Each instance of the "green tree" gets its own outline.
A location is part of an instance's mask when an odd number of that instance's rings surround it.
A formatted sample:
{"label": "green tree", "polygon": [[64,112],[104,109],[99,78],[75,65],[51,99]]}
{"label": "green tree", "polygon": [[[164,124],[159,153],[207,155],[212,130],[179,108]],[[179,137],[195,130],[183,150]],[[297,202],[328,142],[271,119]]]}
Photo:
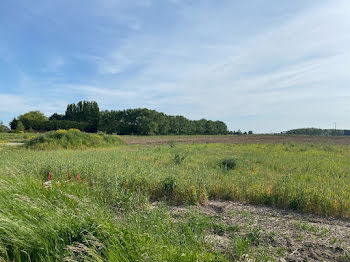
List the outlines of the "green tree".
{"label": "green tree", "polygon": [[65,114],[65,119],[67,120],[88,123],[88,127],[87,125],[86,131],[91,132],[95,132],[98,130],[98,126],[100,117],[100,111],[97,102],[93,101],[80,101],[76,104],[69,104],[67,107]]}
{"label": "green tree", "polygon": [[2,121],[0,121],[0,133],[7,132],[8,132],[8,127],[4,125]]}
{"label": "green tree", "polygon": [[9,124],[10,124],[11,131],[12,130],[16,130],[18,121],[15,117]]}
{"label": "green tree", "polygon": [[61,114],[54,113],[54,114],[49,117],[50,122],[51,121],[56,120],[65,120],[65,116]]}
{"label": "green tree", "polygon": [[19,132],[23,132],[24,130],[24,126],[21,121],[18,121],[17,124],[16,131]]}
{"label": "green tree", "polygon": [[42,113],[39,111],[31,111],[29,112],[19,116],[18,119],[18,120],[23,122],[24,120],[37,121],[46,121],[48,120],[46,116]]}

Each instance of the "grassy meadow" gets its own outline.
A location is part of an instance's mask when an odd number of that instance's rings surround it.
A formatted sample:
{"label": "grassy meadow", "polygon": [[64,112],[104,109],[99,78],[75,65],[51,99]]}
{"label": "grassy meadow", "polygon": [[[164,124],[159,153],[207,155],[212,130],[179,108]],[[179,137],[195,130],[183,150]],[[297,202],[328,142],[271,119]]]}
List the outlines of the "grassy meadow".
{"label": "grassy meadow", "polygon": [[10,142],[17,143],[24,142],[28,140],[29,139],[36,137],[39,134],[31,133],[0,133],[0,145],[4,143],[12,143]]}
{"label": "grassy meadow", "polygon": [[[232,230],[232,252],[225,253],[215,249],[205,240],[206,232],[218,228],[217,224],[204,216],[194,212],[181,219],[174,218],[167,211],[171,206],[205,204],[208,199],[237,201],[289,209],[320,215],[350,218],[350,148],[344,146],[293,144],[203,144],[183,145],[170,142],[159,146],[131,145],[118,145],[108,148],[77,150],[38,150],[21,147],[0,147],[0,261],[229,261],[233,258],[238,260],[242,254],[241,249],[243,239],[236,239]],[[52,179],[51,188],[43,186],[49,171]],[[151,205],[155,200],[163,204],[156,208]]]}

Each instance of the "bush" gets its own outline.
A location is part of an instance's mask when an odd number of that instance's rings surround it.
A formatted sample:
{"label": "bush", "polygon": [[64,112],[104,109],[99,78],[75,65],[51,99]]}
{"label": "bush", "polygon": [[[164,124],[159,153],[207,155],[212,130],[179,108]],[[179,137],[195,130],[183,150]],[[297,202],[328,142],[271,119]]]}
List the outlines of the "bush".
{"label": "bush", "polygon": [[234,169],[236,167],[237,163],[236,159],[234,158],[226,158],[222,160],[221,159],[220,165],[223,169],[228,170]]}
{"label": "bush", "polygon": [[178,153],[175,153],[174,155],[174,159],[173,159],[175,164],[179,165],[180,164],[185,160],[186,156],[183,155]]}
{"label": "bush", "polygon": [[124,144],[124,143],[119,136],[101,135],[92,134],[81,132],[76,129],[71,129],[67,131],[65,130],[59,130],[55,132],[49,132],[42,135],[34,138],[26,142],[25,146],[30,149],[37,149],[41,150],[50,149],[48,150],[57,149],[79,149],[88,148],[107,147]]}
{"label": "bush", "polygon": [[80,130],[76,128],[70,128],[69,131],[74,132],[80,132]]}
{"label": "bush", "polygon": [[162,185],[162,191],[164,195],[168,198],[171,198],[173,196],[174,190],[176,186],[176,179],[173,177],[167,177],[163,180]]}

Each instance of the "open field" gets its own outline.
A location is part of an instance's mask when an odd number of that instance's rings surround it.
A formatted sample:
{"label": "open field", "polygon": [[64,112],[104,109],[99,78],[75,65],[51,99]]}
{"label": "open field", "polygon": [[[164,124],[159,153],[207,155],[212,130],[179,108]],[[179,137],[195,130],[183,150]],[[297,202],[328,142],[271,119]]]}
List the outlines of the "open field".
{"label": "open field", "polygon": [[[280,257],[292,261],[349,261],[350,257],[350,165],[350,147],[319,143],[249,144],[180,144],[173,141],[163,145],[121,145],[109,148],[77,150],[31,150],[20,147],[0,146],[0,261],[86,261],[246,261],[250,258],[260,261],[277,261]],[[235,166],[231,169],[221,163],[223,159],[235,159]],[[43,185],[49,172],[52,179],[50,184]]]}
{"label": "open field", "polygon": [[193,143],[219,143],[242,144],[266,144],[287,143],[292,142],[296,143],[319,144],[349,145],[350,145],[350,136],[318,136],[286,135],[196,135],[194,136],[122,136],[123,140],[128,144],[161,144],[166,143],[170,141],[174,141],[178,143],[192,144]]}

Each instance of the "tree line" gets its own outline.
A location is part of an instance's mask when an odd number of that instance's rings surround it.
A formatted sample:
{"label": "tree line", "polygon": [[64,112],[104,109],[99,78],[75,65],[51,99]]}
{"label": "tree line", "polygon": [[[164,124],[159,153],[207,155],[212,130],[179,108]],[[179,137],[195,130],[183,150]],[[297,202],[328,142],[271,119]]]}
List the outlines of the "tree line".
{"label": "tree line", "polygon": [[32,111],[14,118],[10,123],[11,130],[22,131],[46,131],[75,128],[87,132],[95,132],[100,131],[111,134],[114,133],[124,135],[197,135],[201,134],[216,135],[233,133],[228,131],[226,124],[221,121],[213,121],[204,119],[198,120],[190,120],[182,116],[171,116],[157,111],[144,108],[121,110],[110,110],[100,111],[98,104],[94,101],[81,101],[76,104],[68,104],[64,115],[55,113],[48,118],[39,111]]}
{"label": "tree line", "polygon": [[349,130],[331,129],[310,128],[300,128],[298,129],[294,129],[284,132],[284,134],[293,135],[302,135],[321,136],[337,136],[350,135],[350,131]]}

